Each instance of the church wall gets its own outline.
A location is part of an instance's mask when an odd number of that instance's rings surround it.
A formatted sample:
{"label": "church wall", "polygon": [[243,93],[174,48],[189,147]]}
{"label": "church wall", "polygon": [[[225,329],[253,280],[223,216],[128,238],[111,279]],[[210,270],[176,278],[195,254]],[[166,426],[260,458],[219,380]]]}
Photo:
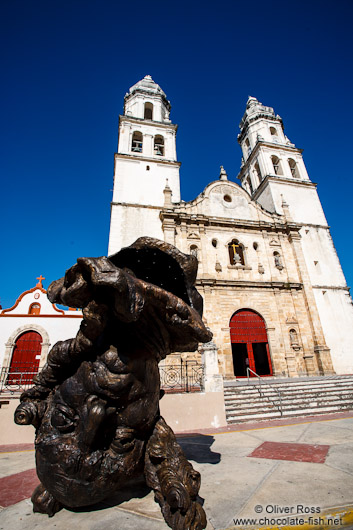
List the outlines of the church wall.
{"label": "church wall", "polygon": [[165,187],[167,178],[173,194],[172,201],[180,201],[179,186],[179,166],[175,164],[160,163],[146,159],[142,160],[137,160],[117,158],[116,161],[115,175],[117,175],[116,181],[114,187],[113,202],[123,202],[133,204],[139,204],[157,206],[162,206],[164,202],[163,190]]}
{"label": "church wall", "polygon": [[273,199],[272,190],[268,187],[266,187],[258,198],[257,200],[259,204],[261,204],[267,211],[272,212],[276,212],[276,207]]}
{"label": "church wall", "polygon": [[[298,273],[291,246],[286,235],[279,234],[274,231],[272,232],[236,227],[232,230],[228,228],[218,227],[210,227],[204,232],[199,233],[197,228],[190,227],[188,232],[179,229],[175,243],[183,252],[190,253],[192,246],[196,246],[200,249],[199,256],[199,277],[205,274],[209,277],[226,280],[273,281],[299,281]],[[244,246],[245,266],[231,265],[229,259],[228,245],[234,237]],[[280,271],[275,265],[274,252],[279,253],[283,267]],[[220,265],[223,270],[216,272],[216,262]],[[212,244],[213,240],[217,241],[216,248]]]}
{"label": "church wall", "polygon": [[[252,288],[229,286],[218,286],[206,285],[206,281],[199,280],[197,286],[204,298],[204,316],[210,328],[214,335],[213,340],[219,348],[219,364],[220,372],[227,377],[234,377],[229,325],[231,317],[238,309],[250,309],[259,313],[265,320],[274,375],[282,376],[287,375],[293,376],[302,375],[307,373],[318,374],[318,369],[314,355],[314,345],[304,298],[301,291],[289,290]],[[289,330],[295,328],[299,340],[298,349],[294,350],[291,344]]]}
{"label": "church wall", "polygon": [[[315,187],[311,185],[302,184],[298,181],[288,179],[282,182],[278,177],[270,182],[268,187],[271,191],[273,201],[276,207],[277,213],[282,213],[281,205],[283,200],[288,204],[291,216],[294,222],[306,224],[314,224],[327,226],[327,222]],[[257,199],[259,203],[266,207],[262,200],[262,193]]]}
{"label": "church wall", "polygon": [[337,374],[353,373],[352,341],[353,317],[353,308],[352,303],[341,266],[328,228],[306,226],[301,229],[303,253],[312,285],[326,343],[330,349],[333,366]]}
{"label": "church wall", "polygon": [[337,374],[349,374],[353,373],[353,360],[352,339],[353,317],[353,307],[351,298],[348,290],[335,289],[327,287],[313,289],[327,345],[331,350],[332,361],[334,369]]}
{"label": "church wall", "polygon": [[153,237],[164,240],[161,222],[159,218],[160,208],[145,208],[142,206],[121,205],[113,204],[111,212],[111,224],[109,241],[108,256],[118,251],[122,248],[131,244],[139,237],[146,236]]}
{"label": "church wall", "polygon": [[328,227],[326,228],[315,226],[305,226],[299,231],[302,237],[301,241],[306,262],[311,281],[313,285],[331,285],[345,287],[346,285],[345,279]]}

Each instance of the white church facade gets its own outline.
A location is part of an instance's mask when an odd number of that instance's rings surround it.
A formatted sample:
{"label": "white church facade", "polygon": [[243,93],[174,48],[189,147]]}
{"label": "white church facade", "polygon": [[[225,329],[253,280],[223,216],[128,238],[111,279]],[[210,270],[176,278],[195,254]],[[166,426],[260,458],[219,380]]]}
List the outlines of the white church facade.
{"label": "white church facade", "polygon": [[229,180],[224,169],[193,201],[185,202],[180,199],[179,163],[176,156],[176,126],[170,120],[170,105],[165,94],[149,75],[130,88],[125,97],[124,113],[119,119],[119,140],[115,163],[114,185],[108,254],[112,254],[142,236],[157,237],[175,245],[184,252],[197,254],[199,262],[197,287],[204,299],[204,316],[213,334],[218,353],[219,370],[225,378],[244,377],[248,368],[260,375],[286,376],[344,374],[353,372],[353,309],[352,302],[317,192],[307,173],[301,151],[285,136],[281,118],[254,98],[250,97],[240,124],[239,141],[243,154],[239,177],[241,186]]}

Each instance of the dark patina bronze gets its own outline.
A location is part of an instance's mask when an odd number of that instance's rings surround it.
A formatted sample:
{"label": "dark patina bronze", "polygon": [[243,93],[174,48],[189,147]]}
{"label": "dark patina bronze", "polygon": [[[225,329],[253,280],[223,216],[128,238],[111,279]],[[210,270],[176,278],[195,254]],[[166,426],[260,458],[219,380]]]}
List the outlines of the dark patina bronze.
{"label": "dark patina bronze", "polygon": [[211,341],[211,335],[202,322],[202,298],[194,286],[197,272],[197,259],[164,242],[150,238],[140,238],[132,245],[109,257],[81,258],[66,272],[65,277],[54,282],[48,287],[48,297],[51,302],[83,309],[83,320],[75,338],[56,343],[49,353],[47,363],[35,379],[34,386],[23,394],[14,419],[19,424],[33,424],[36,429],[35,441],[37,473],[41,483],[32,494],[33,510],[52,516],[63,507],[85,507],[101,501],[139,477],[153,490],[167,524],[175,530],[200,530],[206,527],[206,516],[199,499],[200,475],[187,460],[171,429],[160,415],[159,402],[161,394],[158,363],[172,352],[195,351],[199,342]]}

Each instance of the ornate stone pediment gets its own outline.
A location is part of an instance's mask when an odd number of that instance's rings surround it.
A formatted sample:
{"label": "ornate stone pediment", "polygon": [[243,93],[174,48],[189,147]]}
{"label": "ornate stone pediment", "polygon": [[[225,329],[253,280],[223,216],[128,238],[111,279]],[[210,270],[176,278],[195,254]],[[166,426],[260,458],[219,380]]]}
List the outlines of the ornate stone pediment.
{"label": "ornate stone pediment", "polygon": [[193,231],[191,232],[189,232],[187,236],[187,239],[198,240],[200,239],[200,235],[197,232]]}
{"label": "ornate stone pediment", "polygon": [[270,241],[269,245],[272,246],[280,246],[280,242],[278,238],[272,238]]}

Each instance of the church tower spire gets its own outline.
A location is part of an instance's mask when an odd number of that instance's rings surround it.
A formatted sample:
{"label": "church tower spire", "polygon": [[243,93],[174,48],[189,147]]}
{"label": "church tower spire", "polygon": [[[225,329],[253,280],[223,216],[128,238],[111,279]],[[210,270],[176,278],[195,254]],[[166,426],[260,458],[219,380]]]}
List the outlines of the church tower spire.
{"label": "church tower spire", "polygon": [[111,220],[108,255],[128,245],[141,236],[148,236],[164,239],[159,213],[164,204],[164,191],[167,179],[172,193],[172,202],[180,202],[180,190],[179,163],[176,156],[176,139],[177,125],[173,124],[169,117],[171,105],[161,87],[155,83],[149,74],[130,88],[124,99],[124,114],[119,117],[119,132],[118,151],[115,155],[115,168],[113,198],[111,208]]}

